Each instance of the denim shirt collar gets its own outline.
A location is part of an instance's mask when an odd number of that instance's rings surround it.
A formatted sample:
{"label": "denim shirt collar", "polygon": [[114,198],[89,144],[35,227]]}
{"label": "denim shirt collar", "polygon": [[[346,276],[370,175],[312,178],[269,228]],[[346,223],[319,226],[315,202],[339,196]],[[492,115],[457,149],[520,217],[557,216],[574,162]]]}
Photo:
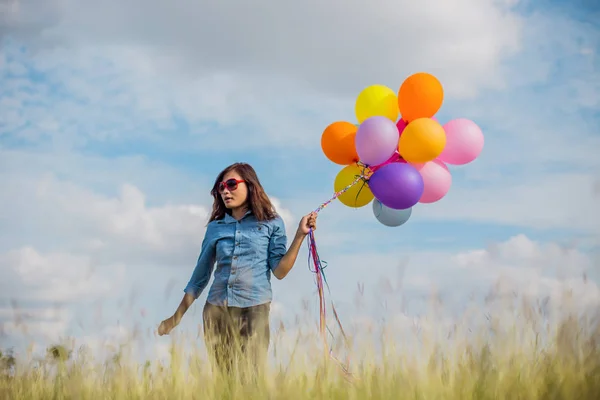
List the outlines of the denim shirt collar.
{"label": "denim shirt collar", "polygon": [[[238,221],[229,214],[227,213],[226,212],[223,219],[218,221],[218,223],[228,223],[226,224],[233,223],[237,223]],[[249,210],[243,215],[242,220],[246,218],[253,213],[251,212],[253,211]]]}

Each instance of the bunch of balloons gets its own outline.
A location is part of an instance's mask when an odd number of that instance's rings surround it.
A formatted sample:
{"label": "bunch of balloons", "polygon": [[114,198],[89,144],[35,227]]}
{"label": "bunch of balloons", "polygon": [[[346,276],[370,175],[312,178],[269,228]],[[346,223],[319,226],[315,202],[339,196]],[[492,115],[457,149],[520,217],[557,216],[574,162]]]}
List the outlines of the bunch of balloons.
{"label": "bunch of balloons", "polygon": [[[435,117],[442,105],[444,97],[443,87],[436,77],[427,73],[421,72],[409,76],[402,84],[397,93],[384,85],[373,85],[366,88],[357,97],[355,111],[358,124],[342,121],[333,122],[322,133],[321,146],[325,155],[330,161],[344,166],[334,180],[334,190],[338,192],[346,189],[337,199],[346,206],[356,208],[365,206],[372,202],[374,214],[378,221],[387,226],[399,226],[407,222],[411,215],[413,206],[419,203],[434,203],[443,198],[451,188],[452,176],[446,164],[463,165],[474,161],[483,149],[484,139],[482,131],[473,121],[462,118],[454,119],[442,125]],[[358,177],[363,177],[358,184],[348,188]]]}

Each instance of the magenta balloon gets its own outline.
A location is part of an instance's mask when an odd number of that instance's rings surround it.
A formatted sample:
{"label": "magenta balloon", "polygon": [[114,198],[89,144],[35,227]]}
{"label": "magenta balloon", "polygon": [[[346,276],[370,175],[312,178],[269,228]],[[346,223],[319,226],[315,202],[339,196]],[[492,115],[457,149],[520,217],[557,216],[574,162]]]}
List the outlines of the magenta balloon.
{"label": "magenta balloon", "polygon": [[418,203],[424,191],[424,181],[418,170],[408,163],[396,162],[384,166],[374,172],[368,182],[370,190],[379,201],[386,206],[393,209],[406,209],[411,207]]}
{"label": "magenta balloon", "polygon": [[443,152],[439,155],[438,159],[448,164],[459,165],[463,165],[471,162],[477,158],[483,149],[484,143],[484,137],[482,131],[473,121],[463,118],[459,118],[450,121],[443,126],[446,136],[446,144]]}
{"label": "magenta balloon", "polygon": [[355,145],[359,158],[363,163],[373,166],[383,163],[389,159],[398,148],[399,134],[395,123],[386,117],[380,116],[374,116],[362,122],[357,131],[355,138]]}
{"label": "magenta balloon", "polygon": [[399,131],[399,135],[401,135],[403,131],[406,127],[408,125],[405,120],[404,121],[401,117],[396,124],[398,131]]}

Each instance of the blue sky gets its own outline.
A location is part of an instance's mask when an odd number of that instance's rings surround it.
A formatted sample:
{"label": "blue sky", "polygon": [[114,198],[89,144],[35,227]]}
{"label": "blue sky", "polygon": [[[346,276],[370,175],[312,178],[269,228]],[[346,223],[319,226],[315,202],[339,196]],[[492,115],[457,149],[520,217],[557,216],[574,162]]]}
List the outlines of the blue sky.
{"label": "blue sky", "polygon": [[[597,210],[600,163],[597,157],[600,96],[600,28],[593,16],[600,12],[592,2],[433,1],[426,9],[409,2],[374,1],[368,16],[357,2],[307,6],[283,2],[271,8],[272,20],[251,9],[245,21],[224,5],[184,5],[171,9],[151,1],[142,9],[110,0],[92,9],[61,8],[60,2],[31,0],[12,10],[1,23],[0,90],[0,180],[4,191],[0,201],[0,266],[3,275],[0,320],[4,320],[7,342],[19,346],[9,299],[17,299],[29,316],[34,341],[45,344],[69,333],[91,343],[118,326],[130,332],[132,325],[118,304],[135,294],[135,311],[148,331],[175,310],[198,253],[213,178],[225,165],[242,160],[253,164],[269,194],[275,198],[292,233],[298,220],[332,195],[334,178],[341,167],[331,163],[320,151],[320,135],[328,124],[337,120],[354,121],[354,97],[367,85],[380,82],[396,90],[407,75],[424,69],[437,75],[445,86],[445,102],[437,117],[443,122],[460,116],[474,120],[484,131],[486,142],[479,160],[462,167],[452,167],[453,183],[449,194],[437,204],[417,206],[409,223],[393,230],[378,224],[369,206],[355,211],[335,203],[321,212],[317,238],[322,258],[328,261],[332,294],[347,321],[361,320],[351,304],[358,281],[364,283],[372,298],[366,318],[390,312],[380,310],[381,282],[389,281],[406,262],[404,295],[416,301],[435,288],[448,296],[451,309],[464,305],[470,292],[484,293],[500,278],[529,297],[544,296],[569,287],[580,288],[582,304],[593,306],[600,300],[597,256],[600,220]],[[294,319],[303,299],[316,300],[304,250],[288,279],[273,282],[277,309],[273,318]],[[99,304],[105,305],[100,329],[76,322]],[[190,331],[200,321],[198,312],[179,327]],[[362,32],[348,32],[343,23],[362,23]],[[295,7],[301,22],[290,21],[286,7]],[[595,280],[581,287],[578,279],[584,271]],[[394,291],[388,301],[397,305],[400,295]],[[51,304],[60,304],[61,314],[53,315]],[[341,17],[333,23],[327,18],[333,11]],[[159,348],[170,339],[152,339]]]}

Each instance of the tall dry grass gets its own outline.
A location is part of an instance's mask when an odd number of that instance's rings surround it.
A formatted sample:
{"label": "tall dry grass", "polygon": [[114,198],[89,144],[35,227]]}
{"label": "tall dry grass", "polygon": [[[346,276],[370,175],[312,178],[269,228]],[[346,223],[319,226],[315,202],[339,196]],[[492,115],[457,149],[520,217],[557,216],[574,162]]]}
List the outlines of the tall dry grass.
{"label": "tall dry grass", "polygon": [[[249,377],[248,370],[242,364],[239,374],[224,376],[215,373],[201,350],[203,343],[194,335],[187,340],[183,334],[172,338],[169,363],[156,360],[136,363],[125,346],[106,361],[95,359],[84,349],[74,350],[67,345],[51,347],[47,358],[12,364],[5,353],[0,386],[0,399],[239,399],[566,399],[600,399],[600,310],[586,309],[585,313],[560,301],[553,313],[549,311],[547,302],[513,298],[508,303],[490,302],[472,309],[459,318],[449,319],[447,315],[435,310],[418,320],[403,316],[388,321],[359,334],[356,329],[345,347],[338,337],[335,354],[350,357],[350,375],[345,374],[336,362],[325,354],[312,326],[291,330],[275,329],[271,350],[272,361],[262,375]],[[472,316],[483,315],[480,321]]]}

